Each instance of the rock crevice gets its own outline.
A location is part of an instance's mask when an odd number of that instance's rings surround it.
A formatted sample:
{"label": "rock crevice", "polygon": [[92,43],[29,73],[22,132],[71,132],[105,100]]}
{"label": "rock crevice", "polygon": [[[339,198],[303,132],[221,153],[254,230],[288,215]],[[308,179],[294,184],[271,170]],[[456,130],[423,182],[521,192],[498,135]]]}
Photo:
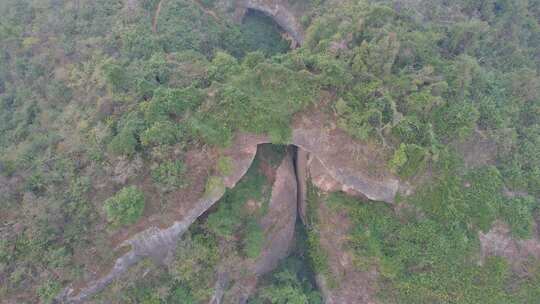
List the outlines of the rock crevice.
{"label": "rock crevice", "polygon": [[[358,193],[371,200],[393,203],[400,186],[399,180],[390,173],[374,148],[355,141],[338,129],[321,126],[319,122],[329,120],[318,116],[310,117],[304,116],[293,128],[291,145],[297,147],[296,172],[292,171],[290,182],[295,184],[294,194],[295,202],[294,214],[298,211],[301,217],[305,217],[305,183],[307,162],[319,163],[318,169],[335,184],[336,189],[349,193]],[[82,289],[76,290],[70,287],[66,288],[58,298],[67,303],[79,303],[104,289],[107,285],[127,271],[129,267],[146,257],[161,260],[174,249],[176,242],[195,220],[221,198],[225,191],[225,187],[232,188],[245,174],[254,160],[259,144],[271,143],[267,135],[238,134],[230,148],[223,150],[222,154],[232,160],[232,168],[231,173],[221,178],[222,185],[213,189],[195,202],[178,202],[184,205],[187,212],[168,228],[150,227],[126,240],[119,247],[130,246],[131,250],[118,258],[108,274],[89,283]],[[297,197],[296,190],[297,184],[299,189]]]}

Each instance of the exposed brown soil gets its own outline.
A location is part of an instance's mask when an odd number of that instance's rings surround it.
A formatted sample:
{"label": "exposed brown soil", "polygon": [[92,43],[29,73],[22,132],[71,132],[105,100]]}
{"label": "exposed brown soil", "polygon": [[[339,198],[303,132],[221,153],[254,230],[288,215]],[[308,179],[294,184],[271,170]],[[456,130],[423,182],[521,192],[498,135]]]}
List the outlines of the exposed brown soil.
{"label": "exposed brown soil", "polygon": [[152,29],[154,33],[157,33],[157,20],[158,20],[162,5],[162,2],[165,0],[160,0],[157,6],[154,14],[152,20]]}
{"label": "exposed brown soil", "polygon": [[538,227],[536,224],[534,230],[533,237],[529,239],[518,239],[512,236],[510,229],[507,225],[501,222],[496,222],[490,230],[489,232],[485,233],[480,232],[479,235],[482,257],[485,258],[488,256],[500,256],[507,259],[515,272],[521,275],[527,275],[525,265],[531,257],[538,259],[540,258],[540,240],[538,236]]}

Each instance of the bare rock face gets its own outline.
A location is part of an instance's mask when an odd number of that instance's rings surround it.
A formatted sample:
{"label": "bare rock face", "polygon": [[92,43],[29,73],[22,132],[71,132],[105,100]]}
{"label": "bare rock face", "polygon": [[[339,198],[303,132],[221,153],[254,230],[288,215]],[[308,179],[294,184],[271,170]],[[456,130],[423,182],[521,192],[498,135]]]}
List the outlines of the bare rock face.
{"label": "bare rock face", "polygon": [[[378,151],[378,147],[356,141],[344,132],[327,123],[333,120],[321,113],[312,113],[298,117],[294,124],[291,144],[310,154],[312,158],[320,162],[316,167],[327,176],[327,180],[333,180],[335,187],[350,193],[359,193],[371,200],[382,201],[392,203],[400,187],[399,181],[387,168],[385,159]],[[224,193],[225,187],[232,188],[249,169],[257,151],[257,145],[270,142],[268,136],[249,134],[238,134],[230,147],[220,153],[233,161],[231,173],[221,178],[224,187],[217,187],[197,200],[186,200],[182,197],[178,197],[178,203],[184,210],[170,226],[165,228],[152,225],[128,238],[117,247],[120,248],[130,247],[129,251],[118,258],[112,269],[104,276],[88,283],[78,291],[68,287],[58,297],[60,301],[71,303],[81,302],[104,288],[127,271],[129,267],[145,257],[161,260],[174,248],[176,242],[194,221],[214,204]],[[271,206],[270,219],[263,220],[266,233],[270,237],[267,241],[265,248],[253,271],[258,275],[268,271],[287,253],[292,238],[297,209],[297,183],[291,155],[283,162],[278,170],[280,175],[272,194],[273,205]],[[130,166],[118,166],[119,182],[123,182],[125,177],[130,177],[122,173],[129,171]]]}
{"label": "bare rock face", "polygon": [[314,113],[310,115],[306,115],[297,120],[293,129],[292,143],[301,149],[305,150],[318,159],[328,175],[346,189],[362,194],[370,200],[393,203],[400,186],[399,180],[391,173],[381,152],[379,147],[357,141],[344,132],[331,124],[325,126],[325,122],[333,120],[321,113]]}
{"label": "bare rock face", "polygon": [[512,236],[509,227],[505,224],[501,222],[496,222],[491,229],[491,230],[486,233],[479,232],[479,237],[481,248],[482,257],[485,258],[488,256],[498,256],[506,258],[510,263],[514,271],[521,273],[526,270],[521,266],[531,257],[540,258],[540,241],[538,231],[538,227],[536,224],[534,236],[530,239],[517,239]]}
{"label": "bare rock face", "polygon": [[156,260],[161,260],[174,250],[177,241],[195,220],[213,205],[217,201],[223,196],[226,187],[232,188],[238,181],[248,170],[256,154],[257,145],[244,145],[246,140],[250,140],[250,136],[239,136],[237,139],[239,150],[231,149],[224,151],[224,155],[228,156],[232,160],[233,168],[232,173],[222,178],[224,184],[220,187],[216,187],[195,202],[183,202],[184,204],[189,205],[187,213],[181,218],[173,223],[170,227],[163,229],[159,227],[153,226],[136,234],[119,245],[118,248],[123,248],[130,247],[129,251],[117,259],[112,269],[104,276],[94,281],[90,282],[83,288],[77,292],[73,288],[69,287],[62,291],[57,298],[59,301],[69,303],[79,303],[84,301],[93,295],[103,290],[106,286],[126,272],[130,267],[145,257],[150,257]]}
{"label": "bare rock face", "polygon": [[261,219],[261,226],[263,227],[265,236],[265,244],[262,251],[255,264],[254,271],[257,275],[262,275],[271,271],[276,268],[280,260],[287,256],[292,245],[294,236],[297,213],[297,184],[292,156],[289,152],[277,170],[276,177],[272,190],[268,213]]}
{"label": "bare rock face", "polygon": [[340,183],[331,176],[328,171],[324,166],[319,159],[315,157],[310,155],[307,163],[307,167],[311,181],[313,185],[324,192],[337,192],[341,191],[351,196],[365,198],[363,194],[358,192],[353,188],[347,186]]}
{"label": "bare rock face", "polygon": [[292,155],[289,151],[275,172],[275,180],[272,186],[271,196],[267,212],[260,221],[262,227],[264,232],[265,239],[263,248],[260,254],[254,261],[244,260],[241,267],[244,269],[243,273],[227,293],[223,301],[225,303],[246,303],[248,298],[255,290],[258,278],[259,277],[275,269],[280,261],[288,256],[290,250],[293,245],[297,212],[297,183]]}

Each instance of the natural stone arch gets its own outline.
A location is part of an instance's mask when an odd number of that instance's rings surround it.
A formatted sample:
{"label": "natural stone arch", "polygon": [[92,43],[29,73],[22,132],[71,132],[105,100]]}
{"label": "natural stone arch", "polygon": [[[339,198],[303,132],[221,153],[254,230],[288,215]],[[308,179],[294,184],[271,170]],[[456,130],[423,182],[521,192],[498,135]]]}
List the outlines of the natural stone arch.
{"label": "natural stone arch", "polygon": [[293,40],[293,47],[303,44],[304,38],[304,32],[302,27],[293,13],[286,1],[280,0],[239,0],[237,3],[237,8],[239,12],[237,15],[237,19],[241,20],[248,10],[253,10],[261,12],[270,17],[286,32],[290,35]]}
{"label": "natural stone arch", "polygon": [[[407,192],[408,186],[404,184],[387,169],[385,164],[377,155],[375,148],[360,142],[356,142],[345,133],[321,124],[329,118],[314,113],[313,117],[305,116],[299,117],[292,127],[292,137],[289,143],[297,149],[311,155],[316,161],[326,176],[334,181],[342,191],[349,193],[357,193],[370,200],[393,203],[398,192]],[[129,251],[117,259],[111,270],[104,276],[89,283],[78,291],[69,286],[56,298],[63,303],[80,303],[102,290],[113,281],[118,278],[132,266],[145,257],[160,259],[172,251],[178,238],[182,236],[189,226],[223,196],[226,188],[232,189],[249,169],[256,155],[258,145],[271,143],[270,136],[244,133],[239,133],[230,147],[222,151],[224,156],[230,157],[233,164],[233,170],[227,175],[222,177],[222,185],[213,189],[194,202],[184,202],[191,206],[188,212],[167,228],[153,226],[132,236],[119,245],[116,249],[130,247]],[[297,191],[301,193],[305,191],[305,184]],[[299,211],[300,215],[305,211],[305,207],[301,207]],[[303,200],[303,196],[299,196],[298,200]],[[297,172],[299,167],[297,162]]]}

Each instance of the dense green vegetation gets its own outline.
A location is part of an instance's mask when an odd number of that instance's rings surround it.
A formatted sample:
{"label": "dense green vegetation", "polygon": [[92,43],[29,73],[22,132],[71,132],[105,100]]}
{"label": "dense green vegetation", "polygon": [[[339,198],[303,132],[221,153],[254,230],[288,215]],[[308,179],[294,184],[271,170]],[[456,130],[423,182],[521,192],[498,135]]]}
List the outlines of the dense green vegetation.
{"label": "dense green vegetation", "polygon": [[125,225],[134,223],[142,216],[145,204],[145,200],[143,192],[134,186],[130,186],[122,189],[113,196],[104,202],[104,207],[108,220],[114,225]]}
{"label": "dense green vegetation", "polygon": [[158,183],[167,189],[171,190],[176,189],[180,187],[186,187],[187,183],[185,175],[185,166],[183,162],[179,160],[174,161],[167,161],[158,165],[155,169],[152,170],[151,174],[154,181]]}
{"label": "dense green vegetation", "polygon": [[[531,198],[506,199],[501,194],[501,179],[496,169],[491,167],[460,176],[454,171],[449,174],[442,174],[442,178],[414,196],[411,201],[425,216],[419,217],[412,209],[397,213],[388,206],[379,203],[361,203],[342,194],[333,194],[328,197],[328,204],[334,208],[346,208],[354,223],[349,244],[356,254],[356,267],[361,270],[370,265],[377,265],[381,278],[380,298],[386,303],[528,303],[536,301],[532,298],[538,291],[536,284],[539,273],[533,262],[528,271],[529,275],[525,278],[515,275],[504,258],[488,257],[481,266],[475,253],[479,250],[478,230],[488,231],[496,217],[507,222],[517,237],[530,237],[534,209],[539,205],[530,202]],[[513,210],[508,213],[510,204]],[[507,286],[516,286],[512,290]]]}
{"label": "dense green vegetation", "polygon": [[289,49],[289,43],[283,39],[280,34],[284,31],[279,28],[277,24],[269,17],[260,12],[251,10],[243,18],[241,27],[242,35],[246,43],[245,52],[252,52],[259,51],[268,56],[287,52]]}
{"label": "dense green vegetation", "polygon": [[315,304],[322,303],[321,297],[319,293],[313,289],[313,282],[310,282],[306,274],[302,272],[302,261],[293,258],[289,258],[283,262],[283,263],[272,275],[270,284],[261,286],[256,296],[247,303],[260,304],[258,303],[284,304],[288,303],[295,304],[306,304],[304,303]]}
{"label": "dense green vegetation", "polygon": [[[88,270],[110,263],[115,256],[109,244],[112,234],[137,222],[146,206],[168,201],[166,195],[191,185],[187,150],[207,151],[229,145],[237,131],[269,134],[274,143],[288,143],[292,116],[327,96],[323,111],[334,114],[338,126],[356,139],[379,145],[397,176],[413,181],[427,171],[431,177],[416,195],[403,201],[422,211],[422,217],[406,216],[407,225],[400,224],[404,217],[383,207],[349,207],[358,227],[353,244],[360,257],[371,256],[380,264],[388,298],[401,299],[402,303],[448,302],[453,303],[534,303],[539,295],[540,275],[531,269],[531,277],[516,278],[504,260],[495,257],[479,267],[471,260],[477,251],[477,232],[488,230],[497,218],[509,224],[515,237],[531,237],[533,215],[537,213],[540,182],[540,2],[536,0],[424,0],[420,1],[372,0],[334,2],[299,0],[289,1],[304,14],[300,20],[306,31],[305,44],[289,51],[275,24],[257,14],[248,15],[242,25],[230,21],[234,7],[226,0],[165,0],[157,17],[158,0],[130,1],[4,0],[0,2],[0,268],[0,298],[12,302],[51,302],[55,293],[71,282],[88,280]],[[210,276],[214,240],[241,234],[243,256],[256,257],[263,237],[254,219],[261,215],[243,214],[246,199],[261,199],[260,176],[251,172],[235,191],[228,191],[206,224],[208,231],[192,238],[190,247],[207,253],[206,276]],[[192,290],[198,282],[177,278],[173,280],[156,275],[156,282],[173,281],[165,297],[137,280],[119,302],[148,303],[200,300],[208,295]],[[486,167],[472,169],[448,152],[475,134],[494,144]],[[316,228],[308,232],[311,259],[317,271],[324,272],[325,257],[317,248]],[[274,291],[288,284],[298,291],[303,279],[286,272],[277,276]],[[229,159],[220,159],[217,170],[220,176],[231,170]],[[224,187],[221,178],[208,178],[207,191]],[[507,189],[520,195],[510,199],[500,194]],[[102,229],[110,221],[114,229]]]}
{"label": "dense green vegetation", "polygon": [[[267,177],[261,172],[261,162],[268,162],[270,165],[272,159],[281,159],[278,163],[271,164],[275,167],[279,165],[284,155],[285,150],[276,149],[268,145],[262,145],[259,150],[254,162],[246,174],[232,190],[227,190],[223,197],[218,201],[216,210],[209,215],[206,221],[206,225],[209,231],[219,237],[224,238],[230,242],[234,241],[240,235],[242,240],[239,245],[242,255],[253,259],[258,257],[264,243],[264,234],[258,220],[266,214],[271,194],[271,186]],[[217,163],[219,167],[228,167],[220,163],[227,162],[226,157]]]}
{"label": "dense green vegetation", "polygon": [[276,304],[294,303],[303,304],[318,304],[322,303],[321,294],[315,289],[315,274],[312,263],[309,259],[309,251],[308,236],[302,223],[298,221],[296,227],[295,236],[297,239],[294,247],[289,257],[281,262],[279,266],[273,271],[261,279],[257,293],[247,301],[251,304],[267,303]]}

